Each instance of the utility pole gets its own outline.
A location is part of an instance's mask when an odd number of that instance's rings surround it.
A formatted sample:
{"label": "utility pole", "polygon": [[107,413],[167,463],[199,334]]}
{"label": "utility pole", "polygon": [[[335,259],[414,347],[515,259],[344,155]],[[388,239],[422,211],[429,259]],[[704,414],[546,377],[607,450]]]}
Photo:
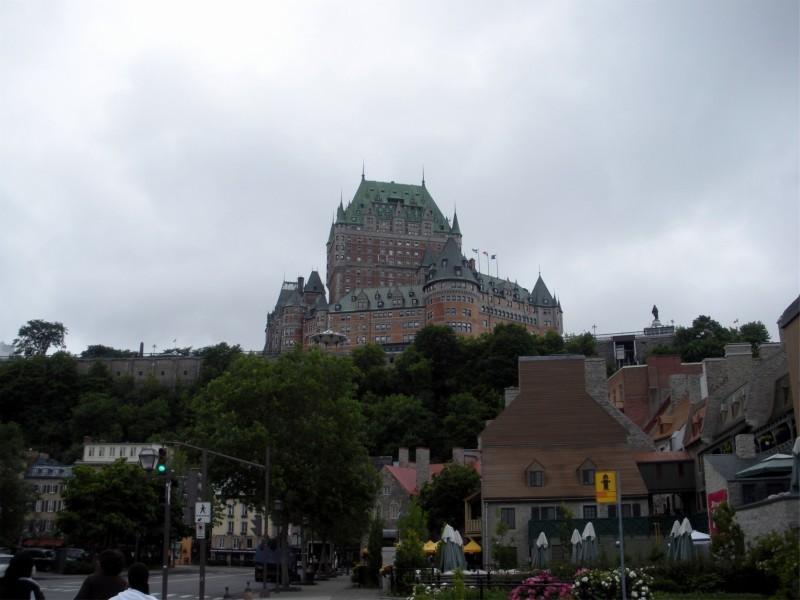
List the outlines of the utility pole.
{"label": "utility pole", "polygon": [[170,529],[171,525],[170,520],[171,514],[171,473],[165,477],[165,501],[164,524],[163,546],[162,555],[162,587],[161,598],[166,600],[168,588],[168,574],[170,559]]}
{"label": "utility pole", "polygon": [[265,481],[264,502],[262,538],[262,544],[264,544],[264,561],[262,569],[262,589],[259,595],[263,598],[267,598],[271,596],[267,584],[267,546],[266,541],[268,538],[268,525],[269,503],[270,471],[270,448],[268,445],[265,450]]}
{"label": "utility pole", "polygon": [[[199,590],[198,592],[199,600],[204,600],[205,590],[206,566],[207,544],[207,538],[210,533],[211,527],[209,527],[209,530],[200,542],[199,549]],[[201,501],[210,501],[208,481],[208,467],[207,450],[203,449],[201,455]],[[162,599],[166,600],[166,596],[162,596]]]}

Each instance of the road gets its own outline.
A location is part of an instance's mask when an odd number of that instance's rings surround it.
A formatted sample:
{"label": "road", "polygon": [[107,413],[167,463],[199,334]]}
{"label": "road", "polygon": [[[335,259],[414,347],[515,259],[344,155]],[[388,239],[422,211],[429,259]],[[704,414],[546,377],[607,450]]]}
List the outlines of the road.
{"label": "road", "polygon": [[[253,590],[255,599],[258,600],[262,584],[254,581],[252,568],[227,567],[208,567],[206,571],[206,589],[205,600],[223,600],[227,588],[231,600],[242,599],[248,582]],[[373,600],[381,597],[377,590],[357,589],[351,587],[349,577],[343,575],[327,581],[320,582],[316,585],[297,588],[293,591],[273,594],[276,598],[289,598],[293,600]],[[47,573],[40,573],[37,578],[47,600],[73,600],[85,576],[81,575],[62,575]],[[167,600],[198,600],[198,567],[177,567],[170,570],[168,583],[169,587]],[[161,571],[152,571],[149,582],[151,595],[160,599],[161,583]]]}

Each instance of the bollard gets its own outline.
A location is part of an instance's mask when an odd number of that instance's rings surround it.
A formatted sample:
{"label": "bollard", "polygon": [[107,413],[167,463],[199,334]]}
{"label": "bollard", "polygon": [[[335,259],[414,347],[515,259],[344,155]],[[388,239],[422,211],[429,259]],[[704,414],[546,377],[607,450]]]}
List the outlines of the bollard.
{"label": "bollard", "polygon": [[243,600],[253,600],[254,596],[251,588],[250,587],[250,583],[248,580],[247,583],[243,596]]}
{"label": "bollard", "polygon": [[229,591],[229,589],[226,585],[225,590],[225,592],[223,596],[224,600],[225,598],[226,600],[231,598]]}

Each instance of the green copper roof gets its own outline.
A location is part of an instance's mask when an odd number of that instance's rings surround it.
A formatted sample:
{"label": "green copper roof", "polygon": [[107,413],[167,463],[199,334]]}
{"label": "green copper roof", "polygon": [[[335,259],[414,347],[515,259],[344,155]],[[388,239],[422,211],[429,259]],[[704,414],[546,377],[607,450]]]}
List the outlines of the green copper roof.
{"label": "green copper roof", "polygon": [[454,210],[454,216],[452,225],[451,229],[451,233],[455,235],[461,235],[461,234],[458,222],[457,214]]}
{"label": "green copper roof", "polygon": [[383,182],[362,179],[353,199],[344,210],[340,207],[337,213],[337,223],[345,223],[364,224],[364,218],[370,211],[379,220],[393,218],[398,207],[403,218],[408,221],[421,222],[427,211],[431,210],[434,227],[434,231],[445,232],[451,232],[450,224],[440,210],[424,185],[403,184],[392,182]]}

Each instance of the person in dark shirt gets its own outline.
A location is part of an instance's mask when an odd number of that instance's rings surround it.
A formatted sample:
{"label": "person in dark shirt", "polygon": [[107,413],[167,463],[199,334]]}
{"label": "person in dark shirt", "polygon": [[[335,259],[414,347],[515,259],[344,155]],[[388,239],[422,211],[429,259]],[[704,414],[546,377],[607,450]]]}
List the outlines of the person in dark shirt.
{"label": "person in dark shirt", "polygon": [[74,600],[107,600],[129,587],[126,580],[120,576],[125,564],[124,557],[120,551],[108,549],[99,554],[99,570],[86,578],[76,596]]}
{"label": "person in dark shirt", "polygon": [[0,597],[4,600],[44,600],[44,595],[39,586],[31,577],[34,565],[33,559],[31,555],[24,552],[20,552],[12,558],[2,579],[0,579]]}

